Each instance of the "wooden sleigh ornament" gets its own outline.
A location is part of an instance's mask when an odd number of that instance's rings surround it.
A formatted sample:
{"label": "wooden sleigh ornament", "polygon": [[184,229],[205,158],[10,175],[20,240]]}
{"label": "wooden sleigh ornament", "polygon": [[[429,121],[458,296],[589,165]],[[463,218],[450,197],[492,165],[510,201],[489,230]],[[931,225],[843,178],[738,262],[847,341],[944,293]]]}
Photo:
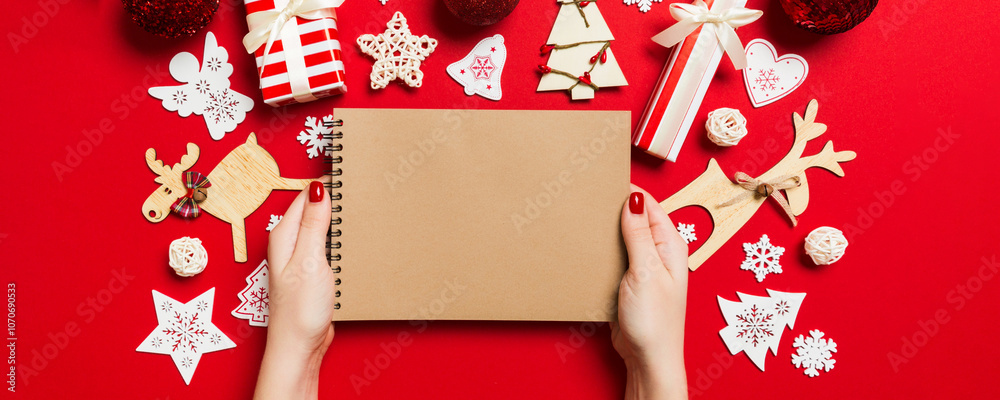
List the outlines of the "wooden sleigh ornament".
{"label": "wooden sleigh ornament", "polygon": [[205,177],[198,173],[188,171],[199,158],[200,148],[193,143],[187,143],[187,153],[171,168],[156,158],[156,151],[150,147],[144,155],[149,168],[158,175],[154,181],[162,185],[145,200],[142,208],[144,218],[154,223],[162,221],[172,211],[185,216],[198,216],[203,211],[231,224],[234,247],[235,262],[247,262],[245,219],[265,201],[272,190],[301,190],[315,179],[290,179],[281,177],[275,159],[258,144],[255,134],[251,133],[245,143],[235,148]]}
{"label": "wooden sleigh ornament", "polygon": [[[790,151],[773,167],[758,177],[753,178],[737,172],[737,182],[731,181],[722,171],[715,159],[711,159],[705,172],[679,191],[660,203],[661,207],[668,213],[687,206],[696,205],[706,209],[713,220],[714,228],[710,237],[689,258],[689,268],[693,271],[699,267],[740,229],[756,212],[768,197],[775,197],[789,215],[794,226],[796,217],[805,211],[809,201],[809,187],[805,172],[808,168],[819,167],[825,169],[840,177],[846,175],[839,163],[850,161],[857,157],[854,151],[834,151],[832,141],[828,141],[818,154],[802,157],[807,142],[821,136],[827,129],[825,124],[815,122],[819,102],[813,100],[808,103],[803,119],[798,113],[793,113],[795,139]],[[782,188],[787,196],[787,201],[781,193]]]}

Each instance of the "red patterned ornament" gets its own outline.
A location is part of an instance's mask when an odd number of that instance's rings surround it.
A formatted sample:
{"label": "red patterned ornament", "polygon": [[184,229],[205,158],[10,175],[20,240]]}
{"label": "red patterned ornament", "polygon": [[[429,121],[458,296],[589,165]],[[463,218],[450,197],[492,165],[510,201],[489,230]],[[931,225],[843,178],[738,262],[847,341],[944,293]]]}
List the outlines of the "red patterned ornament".
{"label": "red patterned ornament", "polygon": [[131,17],[134,22],[146,31],[165,38],[173,38],[192,35],[209,23],[219,7],[219,0],[123,0],[123,4],[126,11]]}
{"label": "red patterned ornament", "polygon": [[450,12],[464,22],[473,25],[481,26],[490,25],[500,21],[512,12],[520,0],[443,0]]}
{"label": "red patterned ornament", "polygon": [[798,27],[813,33],[824,34],[834,34],[844,32],[858,25],[869,16],[877,4],[878,0],[779,0],[784,11]]}

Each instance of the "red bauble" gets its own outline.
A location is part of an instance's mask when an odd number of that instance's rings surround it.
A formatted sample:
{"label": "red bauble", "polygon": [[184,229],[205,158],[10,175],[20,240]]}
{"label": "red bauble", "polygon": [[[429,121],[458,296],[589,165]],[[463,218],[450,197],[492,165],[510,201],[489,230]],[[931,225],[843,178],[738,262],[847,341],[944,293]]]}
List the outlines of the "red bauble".
{"label": "red bauble", "polygon": [[854,27],[866,19],[871,13],[879,0],[779,0],[785,12],[798,27],[814,33],[825,34],[834,34],[846,31]]}
{"label": "red bauble", "polygon": [[174,38],[182,36],[191,36],[210,22],[219,5],[219,0],[123,0],[124,8],[131,16],[134,22],[148,32],[167,38]]}
{"label": "red bauble", "polygon": [[520,0],[444,0],[445,4],[451,13],[466,23],[473,25],[482,26],[494,24],[504,18],[512,12]]}

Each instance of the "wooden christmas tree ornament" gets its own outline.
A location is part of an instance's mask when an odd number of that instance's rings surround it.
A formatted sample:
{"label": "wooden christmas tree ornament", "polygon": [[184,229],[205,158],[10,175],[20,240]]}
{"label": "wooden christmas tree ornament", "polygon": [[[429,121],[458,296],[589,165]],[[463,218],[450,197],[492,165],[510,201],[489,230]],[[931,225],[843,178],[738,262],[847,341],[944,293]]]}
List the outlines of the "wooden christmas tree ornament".
{"label": "wooden christmas tree ornament", "polygon": [[231,225],[234,245],[235,262],[247,262],[245,225],[244,220],[264,202],[272,190],[301,190],[315,179],[289,179],[281,177],[275,160],[268,152],[258,145],[255,134],[251,133],[245,143],[235,148],[208,174],[207,181],[200,184],[191,184],[191,176],[202,177],[196,173],[184,173],[198,161],[200,153],[199,147],[193,143],[187,143],[187,153],[171,168],[156,158],[156,151],[150,147],[145,154],[146,164],[157,176],[154,181],[162,185],[145,200],[142,208],[144,218],[154,223],[162,221],[172,209],[181,215],[197,217],[202,210]]}
{"label": "wooden christmas tree ornament", "polygon": [[[696,205],[706,209],[713,220],[714,228],[709,238],[689,258],[689,267],[692,271],[698,268],[743,226],[769,197],[773,197],[788,214],[794,226],[796,217],[806,210],[809,199],[809,188],[805,172],[808,168],[817,167],[825,169],[842,178],[845,174],[839,163],[850,161],[857,157],[854,151],[834,151],[832,141],[828,141],[818,154],[802,157],[807,142],[821,136],[827,129],[825,124],[815,122],[819,103],[813,99],[807,106],[804,119],[797,113],[793,113],[795,136],[794,142],[788,154],[769,170],[754,179],[739,171],[735,183],[726,177],[715,159],[711,159],[705,172],[679,191],[659,204],[668,213],[687,206]],[[783,188],[786,198],[781,192]]]}

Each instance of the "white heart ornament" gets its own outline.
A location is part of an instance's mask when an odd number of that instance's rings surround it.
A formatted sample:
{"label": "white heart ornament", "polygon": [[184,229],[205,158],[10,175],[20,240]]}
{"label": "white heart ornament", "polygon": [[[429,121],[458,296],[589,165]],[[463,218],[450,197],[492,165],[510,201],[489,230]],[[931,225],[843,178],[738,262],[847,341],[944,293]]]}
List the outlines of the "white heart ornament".
{"label": "white heart ornament", "polygon": [[794,54],[786,54],[779,57],[773,45],[764,39],[754,39],[746,45],[747,66],[743,71],[745,85],[752,104],[756,108],[770,104],[788,95],[800,86],[808,74],[808,63],[801,56]]}

